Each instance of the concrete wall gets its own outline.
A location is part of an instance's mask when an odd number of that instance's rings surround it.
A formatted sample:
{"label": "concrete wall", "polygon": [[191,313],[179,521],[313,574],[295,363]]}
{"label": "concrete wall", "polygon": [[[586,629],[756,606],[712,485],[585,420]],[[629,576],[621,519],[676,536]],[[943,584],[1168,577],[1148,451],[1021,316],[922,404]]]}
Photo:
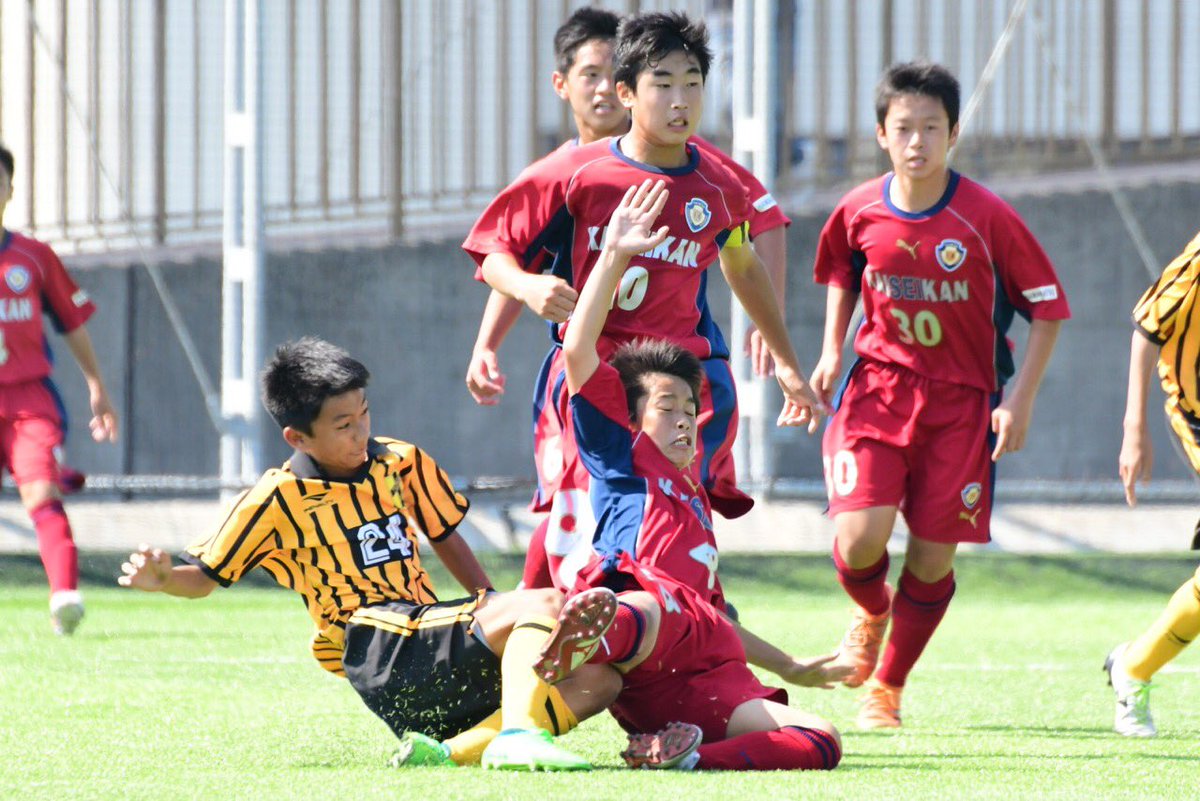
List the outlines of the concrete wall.
{"label": "concrete wall", "polygon": [[[347,347],[374,371],[371,398],[375,431],[417,441],[459,476],[495,475],[532,477],[529,400],[533,378],[547,344],[544,325],[527,313],[518,323],[499,355],[510,388],[499,408],[478,408],[466,393],[463,377],[486,296],[485,287],[471,280],[471,265],[454,242],[434,245],[281,253],[270,256],[268,340],[273,343],[304,334],[317,334]],[[1149,281],[1106,193],[1086,191],[1064,194],[1005,192],[1053,258],[1062,276],[1076,316],[1066,325],[1036,408],[1033,429],[1025,452],[1005,459],[1001,475],[1014,478],[1112,479],[1120,441],[1130,330],[1128,312]],[[59,378],[75,427],[67,447],[72,460],[89,472],[216,474],[218,441],[179,345],[142,267],[80,265],[74,272],[101,308],[90,327],[117,403],[125,411],[123,446],[95,446],[86,438],[86,395],[66,348],[60,345]],[[803,365],[809,369],[819,353],[824,297],[811,282],[811,262],[824,211],[798,217],[790,230],[789,323]],[[1200,184],[1182,183],[1130,189],[1130,197],[1161,263],[1166,264],[1200,228]],[[163,265],[164,273],[213,376],[219,371],[219,261],[202,257],[190,263]],[[787,431],[780,438],[776,456],[780,475],[802,478],[820,477],[819,440]],[[1159,413],[1153,413],[1158,478],[1187,475],[1172,453]],[[710,283],[713,309],[727,310],[729,291],[717,277]],[[270,456],[281,460],[287,450],[272,430]],[[1025,325],[1014,324],[1014,338],[1024,337]]]}

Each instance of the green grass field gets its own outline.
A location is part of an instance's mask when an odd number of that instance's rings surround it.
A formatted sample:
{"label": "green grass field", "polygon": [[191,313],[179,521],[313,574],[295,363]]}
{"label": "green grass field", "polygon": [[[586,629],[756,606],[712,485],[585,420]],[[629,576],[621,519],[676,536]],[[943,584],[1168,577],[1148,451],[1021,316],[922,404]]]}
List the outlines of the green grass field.
{"label": "green grass field", "polygon": [[[121,590],[112,583],[120,560],[108,555],[87,555],[84,564],[88,615],[76,637],[62,640],[51,635],[37,557],[3,557],[0,568],[0,797],[24,799],[142,798],[147,799],[301,798],[498,799],[695,799],[1195,798],[1200,763],[1200,650],[1185,654],[1158,679],[1152,705],[1162,736],[1152,741],[1128,741],[1111,733],[1112,699],[1100,669],[1107,649],[1143,628],[1194,568],[1194,559],[1091,556],[1060,558],[965,557],[960,560],[958,596],[906,689],[902,734],[853,732],[856,691],[792,690],[792,703],[831,718],[843,730],[846,755],[838,770],[825,774],[656,774],[627,772],[620,767],[621,732],[607,717],[587,721],[565,741],[600,769],[583,775],[513,775],[470,769],[386,769],[393,738],[343,681],[322,672],[308,654],[309,621],[298,596],[260,584],[219,591],[204,601],[188,601]],[[847,604],[825,557],[773,555],[722,558],[723,579],[747,626],[799,654],[815,654],[832,648],[848,618]],[[516,576],[515,559],[492,558],[486,564],[500,586],[511,586]]]}

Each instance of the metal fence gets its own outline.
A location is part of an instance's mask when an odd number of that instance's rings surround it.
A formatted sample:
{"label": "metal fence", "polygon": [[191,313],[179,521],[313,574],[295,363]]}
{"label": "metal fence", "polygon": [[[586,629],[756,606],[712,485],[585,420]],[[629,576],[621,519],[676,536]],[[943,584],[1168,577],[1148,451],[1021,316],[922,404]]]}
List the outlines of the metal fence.
{"label": "metal fence", "polygon": [[[549,88],[552,32],[578,0],[264,0],[267,235],[417,239],[459,235],[491,195],[522,167],[569,135],[567,112]],[[0,0],[0,135],[17,156],[16,193],[6,221],[71,252],[218,243],[221,236],[223,0]],[[1058,169],[1088,164],[1080,136],[1095,137],[1113,163],[1200,156],[1200,49],[1185,46],[1200,39],[1200,4],[1178,0],[1033,0],[957,157],[969,171]],[[886,63],[923,55],[950,65],[969,96],[1013,6],[996,0],[783,0],[777,29],[784,46],[780,190],[836,188],[877,172],[882,164],[874,140],[873,85]],[[648,1],[603,2],[618,11],[682,8],[708,20],[718,57],[710,81],[705,133],[727,145],[730,129],[729,50],[733,37],[731,0]]]}

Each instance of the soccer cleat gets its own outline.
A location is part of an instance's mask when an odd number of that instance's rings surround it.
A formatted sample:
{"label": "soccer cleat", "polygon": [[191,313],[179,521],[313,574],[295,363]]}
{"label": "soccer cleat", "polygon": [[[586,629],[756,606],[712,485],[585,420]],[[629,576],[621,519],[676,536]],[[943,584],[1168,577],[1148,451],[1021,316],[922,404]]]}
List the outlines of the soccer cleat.
{"label": "soccer cleat", "polygon": [[399,747],[389,760],[388,765],[394,768],[418,766],[457,766],[450,756],[450,749],[445,744],[419,732],[408,731],[401,736]]}
{"label": "soccer cleat", "polygon": [[1122,643],[1114,648],[1105,659],[1104,668],[1116,695],[1116,703],[1114,728],[1117,733],[1127,737],[1147,738],[1156,736],[1157,731],[1150,712],[1149,699],[1152,684],[1147,681],[1141,681],[1128,675],[1120,663],[1130,643]]}
{"label": "soccer cleat", "polygon": [[873,678],[866,685],[866,693],[859,699],[860,707],[856,722],[859,729],[869,729],[901,728],[900,711],[901,687],[893,687]]}
{"label": "soccer cleat", "polygon": [[845,686],[854,688],[862,685],[873,675],[879,656],[880,648],[890,619],[894,589],[887,584],[889,603],[887,611],[878,615],[872,615],[860,607],[855,608],[852,623],[845,635],[838,649],[838,655],[833,664],[849,666],[855,670],[841,681]]}
{"label": "soccer cleat", "polygon": [[57,483],[61,494],[65,496],[77,493],[81,491],[85,485],[86,481],[87,475],[75,469],[65,465],[60,465]]}
{"label": "soccer cleat", "polygon": [[507,729],[500,732],[484,750],[481,759],[482,767],[486,769],[525,771],[590,771],[593,767],[583,758],[557,745],[549,731],[538,729]]}
{"label": "soccer cleat", "polygon": [[53,593],[50,599],[50,613],[52,626],[55,634],[62,636],[71,636],[77,628],[85,613],[82,597],[78,590],[61,590]]}
{"label": "soccer cleat", "polygon": [[615,619],[618,604],[615,593],[606,588],[591,588],[567,600],[558,616],[557,623],[533,667],[538,677],[552,685],[562,680],[594,655],[600,644],[601,639]]}
{"label": "soccer cleat", "polygon": [[647,734],[629,734],[627,749],[620,754],[629,768],[689,770],[694,767],[697,760],[692,758],[701,744],[703,736],[702,730],[694,724],[678,722],[672,722],[658,732]]}

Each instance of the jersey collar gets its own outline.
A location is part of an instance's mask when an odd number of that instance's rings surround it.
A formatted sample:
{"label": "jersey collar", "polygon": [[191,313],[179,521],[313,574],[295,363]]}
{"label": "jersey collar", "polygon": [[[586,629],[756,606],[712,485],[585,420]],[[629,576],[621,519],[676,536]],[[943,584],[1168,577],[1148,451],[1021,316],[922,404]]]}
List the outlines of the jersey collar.
{"label": "jersey collar", "polygon": [[883,201],[889,210],[898,217],[909,220],[917,220],[926,219],[935,215],[947,206],[955,193],[960,176],[955,170],[949,170],[949,180],[946,188],[940,199],[930,208],[917,212],[907,212],[894,205],[890,198],[890,185],[895,176],[892,172],[888,173],[883,183]]}
{"label": "jersey collar", "polygon": [[637,161],[624,154],[620,148],[619,143],[626,137],[624,136],[610,138],[609,149],[614,156],[632,166],[651,173],[666,175],[684,175],[692,172],[698,167],[700,160],[700,153],[698,148],[690,142],[685,145],[689,156],[687,165],[671,168],[660,167]]}
{"label": "jersey collar", "polygon": [[387,452],[387,448],[376,440],[370,439],[367,446],[367,459],[355,474],[347,478],[334,478],[327,476],[317,463],[308,455],[298,450],[294,452],[288,463],[290,471],[299,478],[350,483],[357,483],[368,477],[373,461]]}

